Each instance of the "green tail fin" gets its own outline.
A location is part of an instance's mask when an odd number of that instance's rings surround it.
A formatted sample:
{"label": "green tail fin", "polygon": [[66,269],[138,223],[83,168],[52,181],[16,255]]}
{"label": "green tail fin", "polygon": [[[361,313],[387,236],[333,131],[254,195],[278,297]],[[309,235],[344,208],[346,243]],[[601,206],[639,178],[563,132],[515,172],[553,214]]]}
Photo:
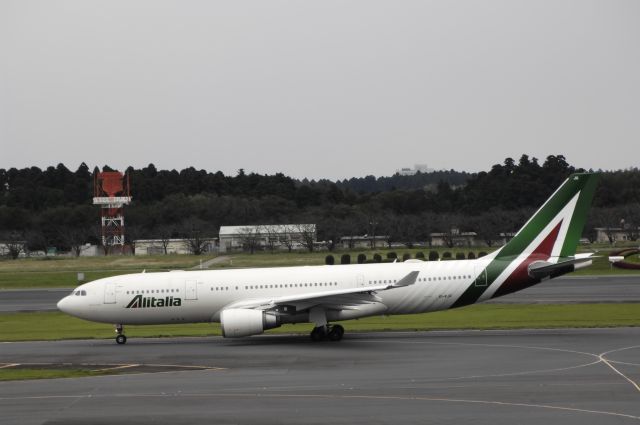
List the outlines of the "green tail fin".
{"label": "green tail fin", "polygon": [[[567,179],[545,203],[520,230],[513,239],[506,244],[497,254],[496,259],[513,257],[539,249],[550,250],[547,255],[557,257],[567,257],[575,255],[576,249],[583,230],[594,194],[599,174],[589,173],[571,174]],[[542,248],[539,244],[547,240],[546,245]]]}

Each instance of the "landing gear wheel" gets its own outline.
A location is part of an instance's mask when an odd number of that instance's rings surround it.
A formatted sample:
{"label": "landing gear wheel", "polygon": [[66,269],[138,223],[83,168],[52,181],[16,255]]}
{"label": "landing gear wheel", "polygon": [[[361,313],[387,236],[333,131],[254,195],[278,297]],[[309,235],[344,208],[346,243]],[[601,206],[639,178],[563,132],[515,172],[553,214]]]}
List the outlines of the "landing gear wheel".
{"label": "landing gear wheel", "polygon": [[120,324],[116,324],[115,327],[115,331],[117,335],[115,339],[117,344],[121,345],[126,343],[127,338],[126,337],[123,332],[123,326]]}
{"label": "landing gear wheel", "polygon": [[325,326],[318,326],[320,327],[315,327],[312,331],[310,335],[312,341],[317,342],[324,340],[326,336],[326,331]]}
{"label": "landing gear wheel", "polygon": [[342,338],[344,334],[344,328],[340,325],[333,325],[330,330],[328,334],[328,339],[331,341],[340,341]]}

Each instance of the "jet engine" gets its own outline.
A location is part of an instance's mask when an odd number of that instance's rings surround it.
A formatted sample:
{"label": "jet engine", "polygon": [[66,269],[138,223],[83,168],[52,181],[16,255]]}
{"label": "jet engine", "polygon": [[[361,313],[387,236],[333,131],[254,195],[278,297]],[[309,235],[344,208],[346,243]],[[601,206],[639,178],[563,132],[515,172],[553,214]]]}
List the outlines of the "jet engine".
{"label": "jet engine", "polygon": [[248,309],[240,309],[226,309],[221,312],[220,317],[222,332],[223,336],[228,338],[249,336],[263,333],[266,330],[281,326],[281,321],[279,316],[273,313],[260,310]]}

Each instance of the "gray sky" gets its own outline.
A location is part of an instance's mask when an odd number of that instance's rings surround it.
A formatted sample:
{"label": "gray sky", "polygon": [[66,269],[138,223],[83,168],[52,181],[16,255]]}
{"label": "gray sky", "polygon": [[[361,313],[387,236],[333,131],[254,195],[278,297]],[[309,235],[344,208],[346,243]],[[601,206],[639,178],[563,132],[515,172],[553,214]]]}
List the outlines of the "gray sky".
{"label": "gray sky", "polygon": [[294,177],[327,178],[391,174],[398,168],[424,162],[430,167],[474,171],[485,170],[510,155],[516,159],[523,153],[543,159],[550,154],[563,154],[574,166],[613,169],[640,165],[640,2],[607,0],[455,1],[163,1],[58,1],[0,0],[0,168],[54,165],[61,161],[74,170],[83,160],[91,166],[105,164],[119,168],[153,163],[159,168],[183,168],[187,166],[234,174],[238,168],[263,173],[283,172]]}

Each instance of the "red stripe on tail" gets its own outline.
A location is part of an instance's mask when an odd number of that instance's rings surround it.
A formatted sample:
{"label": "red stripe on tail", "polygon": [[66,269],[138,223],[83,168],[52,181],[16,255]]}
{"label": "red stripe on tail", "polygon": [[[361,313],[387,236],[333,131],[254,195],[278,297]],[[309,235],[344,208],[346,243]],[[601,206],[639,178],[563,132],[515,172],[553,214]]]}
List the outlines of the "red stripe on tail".
{"label": "red stripe on tail", "polygon": [[562,224],[562,220],[558,224],[540,244],[511,274],[492,296],[493,298],[508,294],[531,286],[539,282],[539,280],[531,278],[528,273],[528,266],[535,261],[545,261],[549,259],[559,234]]}

